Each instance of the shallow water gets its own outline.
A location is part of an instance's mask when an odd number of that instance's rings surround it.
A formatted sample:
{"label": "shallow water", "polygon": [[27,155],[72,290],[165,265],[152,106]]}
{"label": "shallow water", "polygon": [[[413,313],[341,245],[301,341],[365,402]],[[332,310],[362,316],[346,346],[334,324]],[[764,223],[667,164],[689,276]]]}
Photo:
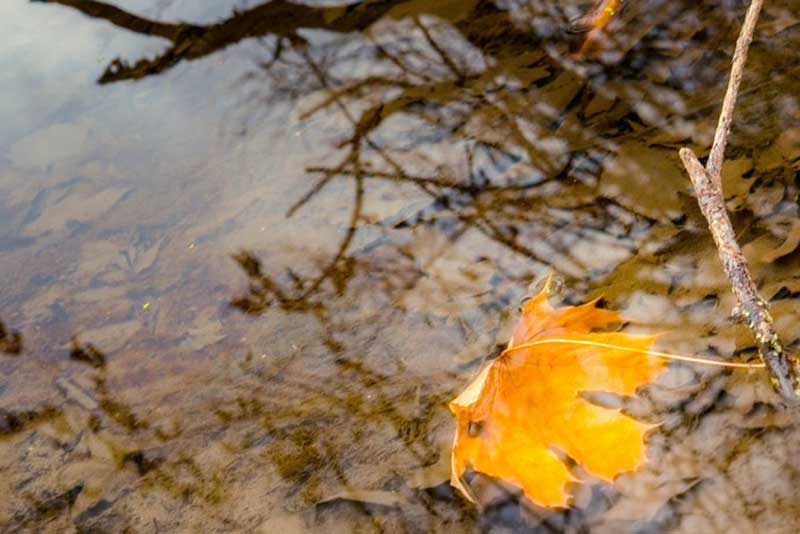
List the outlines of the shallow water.
{"label": "shallow water", "polygon": [[[520,301],[551,269],[563,284],[555,300],[574,304],[600,295],[644,331],[662,333],[659,349],[742,359],[755,356],[751,334],[728,318],[734,302],[676,153],[684,145],[708,153],[744,2],[639,1],[627,3],[605,37],[580,51],[585,34],[568,33],[569,22],[585,12],[586,2],[389,0],[356,4],[157,0],[118,2],[56,0],[0,4],[4,98],[0,107],[0,349],[0,528],[9,532],[796,532],[800,526],[800,433],[797,410],[782,405],[762,373],[676,364],[636,399],[621,399],[624,410],[659,426],[648,435],[648,465],[609,484],[589,478],[576,486],[571,510],[542,510],[508,493],[489,491],[482,508],[464,501],[448,484],[453,423],[446,406],[508,337]],[[724,186],[735,229],[786,345],[798,350],[800,112],[797,56],[800,44],[797,2],[767,2],[750,55],[724,170]]]}

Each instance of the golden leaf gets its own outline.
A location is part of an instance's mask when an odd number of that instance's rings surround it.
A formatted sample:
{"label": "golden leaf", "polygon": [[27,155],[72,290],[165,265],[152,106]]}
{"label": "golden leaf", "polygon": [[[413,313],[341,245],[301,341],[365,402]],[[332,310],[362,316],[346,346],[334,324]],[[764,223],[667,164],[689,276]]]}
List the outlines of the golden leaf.
{"label": "golden leaf", "polygon": [[553,309],[548,301],[549,280],[544,289],[525,304],[521,318],[507,349],[486,367],[468,387],[449,404],[458,422],[451,457],[451,483],[469,499],[474,500],[461,480],[466,467],[518,486],[533,503],[550,507],[569,505],[568,483],[578,481],[554,450],[563,451],[592,475],[611,482],[620,473],[634,470],[645,461],[644,435],[651,426],[633,419],[616,410],[591,404],[581,396],[581,392],[600,391],[631,396],[638,387],[653,380],[664,369],[665,361],[647,354],[654,337],[616,332],[596,332],[622,320],[618,312],[597,308],[596,302]]}

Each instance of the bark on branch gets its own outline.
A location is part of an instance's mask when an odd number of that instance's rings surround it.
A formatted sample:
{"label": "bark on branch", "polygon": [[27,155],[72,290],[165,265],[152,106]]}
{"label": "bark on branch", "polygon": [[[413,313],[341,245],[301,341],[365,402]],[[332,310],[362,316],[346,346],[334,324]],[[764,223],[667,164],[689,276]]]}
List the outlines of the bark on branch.
{"label": "bark on branch", "polygon": [[734,233],[726,208],[722,191],[721,169],[736,100],[749,47],[762,5],[762,0],[752,0],[736,44],[730,77],[713,143],[706,167],[702,165],[693,151],[687,148],[680,149],[679,154],[690,177],[702,212],[707,221],[717,249],[738,304],[736,313],[743,317],[755,337],[761,358],[769,370],[772,383],[779,393],[788,399],[800,400],[800,362],[786,353],[774,328],[766,302],[760,297]]}

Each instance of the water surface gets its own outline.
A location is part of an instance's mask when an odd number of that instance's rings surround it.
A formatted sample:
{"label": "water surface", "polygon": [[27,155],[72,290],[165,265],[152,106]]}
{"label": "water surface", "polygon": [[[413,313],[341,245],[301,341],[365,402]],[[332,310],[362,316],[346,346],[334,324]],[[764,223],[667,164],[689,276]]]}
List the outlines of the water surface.
{"label": "water surface", "polygon": [[[12,0],[0,5],[4,39],[0,60],[5,97],[0,105],[0,349],[0,527],[9,532],[794,532],[800,528],[800,449],[797,411],[782,406],[763,374],[676,364],[636,399],[619,400],[626,411],[659,425],[648,437],[649,464],[609,485],[593,479],[576,486],[571,510],[542,510],[490,485],[482,508],[466,502],[447,485],[453,425],[446,406],[506,340],[520,301],[551,270],[563,284],[554,300],[572,304],[599,296],[649,332],[664,332],[658,347],[676,352],[745,359],[755,356],[751,334],[728,317],[735,304],[676,154],[682,146],[707,154],[745,4],[734,0],[695,2],[651,0],[630,1],[603,37],[587,47],[572,21],[586,12],[586,2],[383,0],[340,5],[331,2],[138,0],[130,2]],[[740,241],[788,348],[798,349],[798,163],[800,139],[798,4],[768,1],[752,47],[724,170],[725,192]]]}

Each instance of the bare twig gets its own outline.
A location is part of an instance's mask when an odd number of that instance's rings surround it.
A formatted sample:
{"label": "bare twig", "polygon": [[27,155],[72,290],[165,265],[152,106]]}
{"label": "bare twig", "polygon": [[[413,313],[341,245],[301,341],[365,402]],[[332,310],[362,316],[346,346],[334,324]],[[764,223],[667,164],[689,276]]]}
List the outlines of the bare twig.
{"label": "bare twig", "polygon": [[707,170],[721,191],[721,169],[728,136],[732,122],[734,108],[738,93],[739,86],[742,78],[748,50],[760,12],[763,0],[752,0],[739,35],[734,52],[730,78],[724,99],[710,154],[707,163]]}
{"label": "bare twig", "polygon": [[717,187],[712,177],[690,149],[684,148],[680,150],[680,156],[691,178],[701,210],[707,221],[734,294],[739,302],[737,313],[744,317],[757,342],[760,356],[770,371],[773,383],[780,393],[788,398],[796,398],[800,393],[797,362],[784,352],[780,339],[774,329],[766,303],[759,295],[735,236],[726,210],[721,188]]}
{"label": "bare twig", "polygon": [[785,398],[800,399],[800,362],[786,353],[775,330],[765,301],[760,297],[735,236],[725,205],[721,183],[721,168],[737,95],[748,51],[763,0],[752,0],[736,44],[730,77],[713,143],[706,167],[702,165],[691,149],[682,148],[679,153],[693,184],[700,208],[707,221],[717,249],[738,304],[736,312],[743,317],[756,339],[760,355],[770,372],[773,385]]}

